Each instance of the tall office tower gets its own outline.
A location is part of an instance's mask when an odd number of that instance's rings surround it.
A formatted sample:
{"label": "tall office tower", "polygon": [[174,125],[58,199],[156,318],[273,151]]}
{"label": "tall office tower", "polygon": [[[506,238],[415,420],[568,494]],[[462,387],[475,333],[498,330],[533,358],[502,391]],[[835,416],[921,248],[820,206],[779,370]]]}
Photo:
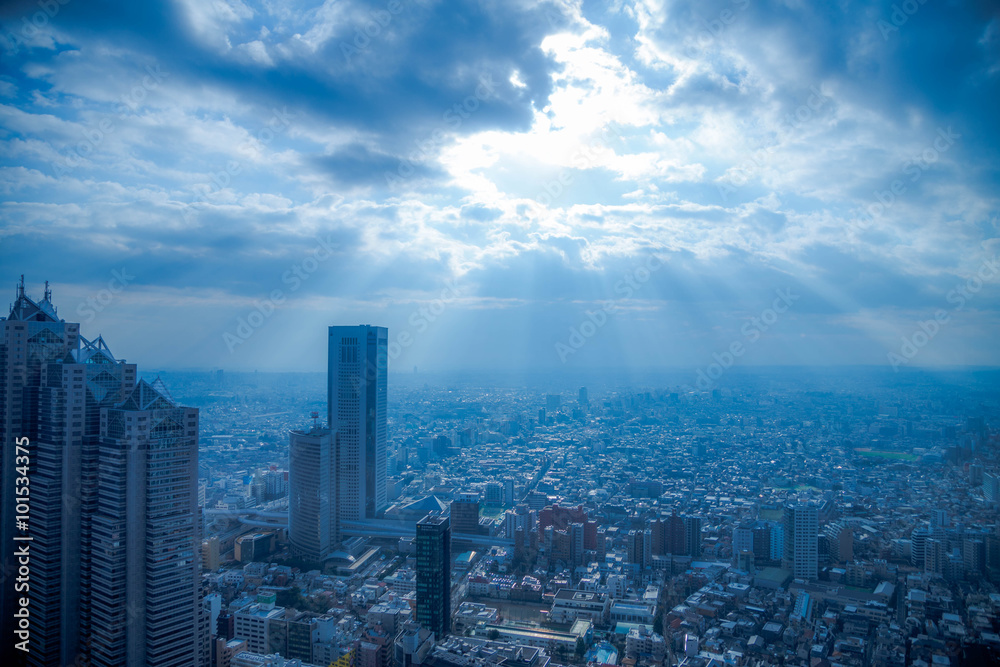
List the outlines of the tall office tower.
{"label": "tall office tower", "polygon": [[784,524],[775,522],[769,524],[771,529],[770,558],[771,561],[781,561],[784,554]]}
{"label": "tall office tower", "polygon": [[911,541],[911,564],[919,567],[923,567],[925,558],[926,543],[930,536],[930,532],[927,528],[922,526],[914,529],[911,533],[910,537]]}
{"label": "tall office tower", "polygon": [[451,531],[448,517],[432,512],[417,522],[415,539],[417,591],[416,620],[426,629],[432,632],[438,641],[450,632],[451,610]]}
{"label": "tall office tower", "polygon": [[509,476],[503,479],[504,489],[504,504],[509,507],[513,508],[516,502],[515,495],[515,480]]}
{"label": "tall office tower", "polygon": [[290,433],[289,460],[289,539],[293,553],[311,562],[322,562],[331,554],[340,540],[336,518],[336,455],[330,430],[315,426],[309,431],[295,430]]}
{"label": "tall office tower", "polygon": [[984,473],[983,478],[983,493],[984,497],[988,502],[995,503],[1000,501],[1000,473]]}
{"label": "tall office tower", "polygon": [[818,570],[818,506],[814,503],[793,503],[786,504],[784,511],[784,531],[785,547],[784,551],[785,567],[791,567],[795,578],[811,580],[817,578]]}
{"label": "tall office tower", "polygon": [[578,399],[578,403],[582,406],[589,405],[588,395],[588,391],[586,387],[581,387],[579,390]]}
{"label": "tall office tower", "polygon": [[464,492],[457,495],[450,505],[451,528],[455,533],[473,535],[479,533],[480,507],[480,499],[477,493]]}
{"label": "tall office tower", "polygon": [[678,515],[674,512],[670,516],[663,520],[665,524],[663,536],[665,553],[676,555],[688,554],[688,544],[686,519]]}
{"label": "tall office tower", "polygon": [[984,572],[986,563],[986,534],[976,536],[971,536],[964,539],[962,546],[962,553],[966,572],[972,577],[978,577]]}
{"label": "tall office tower", "polygon": [[753,551],[753,528],[749,525],[741,525],[733,528],[732,545],[732,549],[734,560],[742,551]]}
{"label": "tall office tower", "polygon": [[690,516],[684,516],[683,520],[685,539],[685,550],[686,554],[696,558],[701,556],[702,552],[702,518],[699,516]]}
{"label": "tall office tower", "polygon": [[32,621],[32,651],[28,659],[30,665],[65,665],[74,662],[78,653],[86,647],[79,642],[90,635],[90,520],[95,508],[98,483],[97,455],[99,440],[101,408],[123,401],[135,383],[136,366],[116,360],[101,336],[91,342],[80,336],[81,346],[65,359],[43,364],[39,386],[32,389],[38,427],[34,444],[36,467],[31,476],[32,595],[30,608]]}
{"label": "tall office tower", "polygon": [[[18,439],[27,437],[29,452],[34,460],[34,445],[37,439],[37,394],[30,391],[40,385],[42,364],[63,359],[78,347],[79,325],[59,321],[47,284],[43,299],[37,303],[25,295],[23,275],[17,287],[15,300],[6,319],[0,320],[0,370],[3,384],[0,388],[0,514],[0,537],[2,560],[0,572],[0,624],[4,651],[8,650],[17,640],[14,614],[22,594],[14,590],[16,577],[4,575],[17,571],[18,563],[13,549],[15,530],[15,495],[16,465],[15,450]],[[34,527],[29,523],[29,536]],[[37,460],[30,463],[37,467]]]}
{"label": "tall office tower", "polygon": [[177,406],[159,379],[151,384],[141,379],[122,403],[101,412],[97,509],[92,521],[91,640],[89,664],[101,666],[140,665],[182,667],[201,665],[205,643],[199,635],[204,629],[200,579],[200,519],[197,504],[198,409]]}
{"label": "tall office tower", "polygon": [[647,529],[645,530],[630,530],[627,537],[627,555],[629,562],[636,566],[641,573],[652,565],[652,542],[653,538],[651,530]]}
{"label": "tall office tower", "polygon": [[759,523],[753,527],[752,535],[753,550],[755,557],[755,562],[765,562],[770,560],[771,548],[771,531],[770,526],[766,523]]}
{"label": "tall office tower", "polygon": [[602,565],[605,563],[607,551],[607,534],[605,528],[597,528],[596,545],[597,559],[598,563]]}
{"label": "tall office tower", "polygon": [[568,528],[568,532],[570,544],[569,555],[570,561],[574,566],[578,566],[584,563],[584,557],[585,527],[583,523],[572,523]]}
{"label": "tall office tower", "polygon": [[360,521],[377,516],[387,506],[386,485],[387,466],[386,431],[387,348],[388,330],[382,326],[329,326],[328,365],[328,425],[334,435],[337,455],[337,466],[338,521]]}

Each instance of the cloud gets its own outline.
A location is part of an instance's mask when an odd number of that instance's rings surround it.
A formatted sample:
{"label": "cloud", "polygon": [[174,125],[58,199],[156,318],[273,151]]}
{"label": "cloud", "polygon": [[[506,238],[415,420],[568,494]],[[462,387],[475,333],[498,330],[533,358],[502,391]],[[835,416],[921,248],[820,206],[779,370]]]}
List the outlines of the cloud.
{"label": "cloud", "polygon": [[[255,299],[288,286],[282,276],[313,253],[318,238],[337,246],[332,258],[304,280],[273,325],[230,363],[250,365],[251,351],[299,328],[363,319],[405,328],[413,305],[431,299],[449,279],[462,281],[463,297],[450,312],[479,345],[467,344],[450,328],[421,340],[420,363],[444,363],[450,350],[479,365],[553,364],[552,345],[593,305],[620,297],[615,286],[651,254],[666,261],[575,364],[645,364],[628,340],[657,348],[656,362],[698,365],[784,287],[803,296],[753,364],[791,359],[878,363],[894,332],[933,313],[951,288],[999,250],[997,186],[998,14],[986,3],[927,4],[895,26],[892,4],[821,6],[782,2],[634,0],[609,6],[570,2],[484,4],[454,0],[271,3],[217,0],[212,2],[68,3],[33,31],[24,27],[36,4],[8,5],[1,16],[4,57],[0,80],[0,239],[7,265],[28,267],[75,298],[106,283],[108,272],[123,265],[141,270],[122,302],[157,322],[178,317],[197,340],[184,350],[193,364],[215,365],[221,333]],[[998,289],[990,282],[955,331],[972,344],[967,358],[978,363],[996,356],[974,327],[996,321]],[[163,350],[170,340],[153,333],[142,355],[174,364]],[[921,356],[929,363],[963,358],[952,351]],[[106,322],[136,329],[109,309]],[[304,364],[292,351],[279,363]]]}

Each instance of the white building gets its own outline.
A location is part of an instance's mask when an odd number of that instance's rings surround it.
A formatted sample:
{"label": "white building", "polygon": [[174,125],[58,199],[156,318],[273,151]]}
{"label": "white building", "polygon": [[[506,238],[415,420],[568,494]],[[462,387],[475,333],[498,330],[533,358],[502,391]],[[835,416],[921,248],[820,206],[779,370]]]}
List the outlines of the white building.
{"label": "white building", "polygon": [[625,652],[627,657],[639,659],[644,658],[646,662],[661,663],[666,655],[666,643],[663,636],[651,631],[644,626],[631,628],[626,638]]}
{"label": "white building", "polygon": [[554,597],[550,615],[551,622],[558,624],[567,624],[580,619],[588,620],[595,624],[605,624],[608,619],[610,607],[610,598],[603,593],[566,589],[560,589]]}

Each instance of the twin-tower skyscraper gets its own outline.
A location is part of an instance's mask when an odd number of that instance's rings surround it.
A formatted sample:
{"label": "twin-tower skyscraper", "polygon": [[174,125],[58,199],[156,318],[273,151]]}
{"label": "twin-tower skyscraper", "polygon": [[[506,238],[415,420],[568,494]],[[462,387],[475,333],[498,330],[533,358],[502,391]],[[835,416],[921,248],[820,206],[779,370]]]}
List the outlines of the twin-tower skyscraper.
{"label": "twin-tower skyscraper", "polygon": [[353,326],[330,326],[328,333],[328,428],[314,428],[309,431],[293,431],[290,435],[289,479],[290,483],[289,536],[293,551],[310,560],[321,561],[331,555],[342,538],[340,529],[344,523],[359,522],[375,518],[386,508],[387,446],[386,414],[388,347],[388,328],[368,325]]}

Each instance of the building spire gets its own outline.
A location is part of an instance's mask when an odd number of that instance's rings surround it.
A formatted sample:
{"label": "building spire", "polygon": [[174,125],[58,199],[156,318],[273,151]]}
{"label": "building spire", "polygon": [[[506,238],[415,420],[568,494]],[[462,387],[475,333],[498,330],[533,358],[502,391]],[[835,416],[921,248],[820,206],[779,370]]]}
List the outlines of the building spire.
{"label": "building spire", "polygon": [[52,294],[49,284],[49,280],[45,280],[44,300],[51,302],[51,298]]}
{"label": "building spire", "polygon": [[25,289],[24,274],[20,274],[20,281],[17,288],[17,298],[23,298],[25,295]]}

